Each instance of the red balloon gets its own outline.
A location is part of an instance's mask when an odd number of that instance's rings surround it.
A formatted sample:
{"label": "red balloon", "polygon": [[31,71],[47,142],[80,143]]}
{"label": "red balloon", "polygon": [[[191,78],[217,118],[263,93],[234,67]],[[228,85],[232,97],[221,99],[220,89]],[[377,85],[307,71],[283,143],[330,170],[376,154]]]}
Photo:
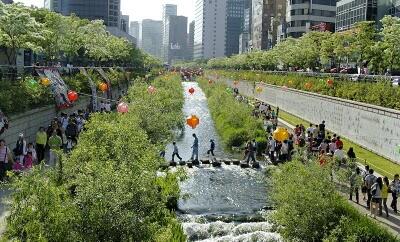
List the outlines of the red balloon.
{"label": "red balloon", "polygon": [[192,86],[189,90],[189,93],[192,94],[196,91],[195,90]]}
{"label": "red balloon", "polygon": [[128,104],[124,103],[126,102],[123,102],[119,103],[117,107],[117,111],[120,113],[127,113],[129,110]]}
{"label": "red balloon", "polygon": [[78,96],[77,92],[71,90],[69,91],[68,92],[68,98],[70,102],[74,102],[77,101],[79,96]]}

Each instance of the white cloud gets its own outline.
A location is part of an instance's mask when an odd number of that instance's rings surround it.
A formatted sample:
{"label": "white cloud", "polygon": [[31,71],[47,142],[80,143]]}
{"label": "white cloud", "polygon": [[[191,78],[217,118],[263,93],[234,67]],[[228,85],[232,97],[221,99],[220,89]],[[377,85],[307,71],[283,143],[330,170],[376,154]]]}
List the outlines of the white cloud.
{"label": "white cloud", "polygon": [[[148,18],[150,19],[161,20],[162,14],[162,5],[167,3],[174,4],[178,4],[178,15],[181,15],[189,17],[189,21],[193,20],[194,16],[194,6],[195,0],[122,0],[122,4],[121,9],[123,13],[130,15],[131,20],[140,20]],[[21,2],[28,6],[35,5],[33,6],[43,7],[44,1],[42,0],[16,0],[16,2]]]}

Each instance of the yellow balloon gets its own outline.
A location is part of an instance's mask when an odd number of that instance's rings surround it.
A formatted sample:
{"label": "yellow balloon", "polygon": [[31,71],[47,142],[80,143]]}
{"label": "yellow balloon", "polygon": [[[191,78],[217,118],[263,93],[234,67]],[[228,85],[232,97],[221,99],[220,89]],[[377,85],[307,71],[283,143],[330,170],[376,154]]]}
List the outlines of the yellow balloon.
{"label": "yellow balloon", "polygon": [[273,138],[278,141],[283,142],[284,140],[288,140],[289,138],[289,133],[285,128],[279,127],[274,131],[273,136]]}
{"label": "yellow balloon", "polygon": [[41,79],[41,84],[47,87],[48,86],[52,83],[51,82],[48,78],[45,78]]}
{"label": "yellow balloon", "polygon": [[257,92],[260,93],[263,91],[262,87],[258,86],[256,89]]}

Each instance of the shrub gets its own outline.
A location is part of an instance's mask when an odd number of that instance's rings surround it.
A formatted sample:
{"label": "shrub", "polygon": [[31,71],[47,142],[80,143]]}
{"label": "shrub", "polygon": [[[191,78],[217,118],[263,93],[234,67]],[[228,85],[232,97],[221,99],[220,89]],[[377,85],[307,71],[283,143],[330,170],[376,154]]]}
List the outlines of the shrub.
{"label": "shrub", "polygon": [[298,159],[283,165],[273,174],[273,192],[272,197],[276,204],[277,209],[273,216],[274,220],[280,225],[280,231],[285,238],[289,240],[310,241],[395,241],[397,240],[386,230],[367,218],[350,205],[337,193],[334,185],[330,180],[330,168],[326,167],[322,168],[315,162],[303,164]]}

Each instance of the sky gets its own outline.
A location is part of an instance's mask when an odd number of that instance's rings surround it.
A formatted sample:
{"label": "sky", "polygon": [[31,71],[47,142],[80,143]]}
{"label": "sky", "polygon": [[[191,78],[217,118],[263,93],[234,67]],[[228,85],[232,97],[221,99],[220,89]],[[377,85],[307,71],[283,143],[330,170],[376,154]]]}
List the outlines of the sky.
{"label": "sky", "polygon": [[[150,19],[161,20],[162,16],[162,5],[167,3],[174,4],[178,5],[178,15],[182,15],[188,17],[190,22],[194,17],[194,8],[195,0],[121,0],[122,4],[121,9],[122,13],[130,15],[130,21],[140,21],[143,19]],[[43,7],[44,0],[17,0],[14,2],[21,2],[28,6],[34,5],[39,7]]]}

